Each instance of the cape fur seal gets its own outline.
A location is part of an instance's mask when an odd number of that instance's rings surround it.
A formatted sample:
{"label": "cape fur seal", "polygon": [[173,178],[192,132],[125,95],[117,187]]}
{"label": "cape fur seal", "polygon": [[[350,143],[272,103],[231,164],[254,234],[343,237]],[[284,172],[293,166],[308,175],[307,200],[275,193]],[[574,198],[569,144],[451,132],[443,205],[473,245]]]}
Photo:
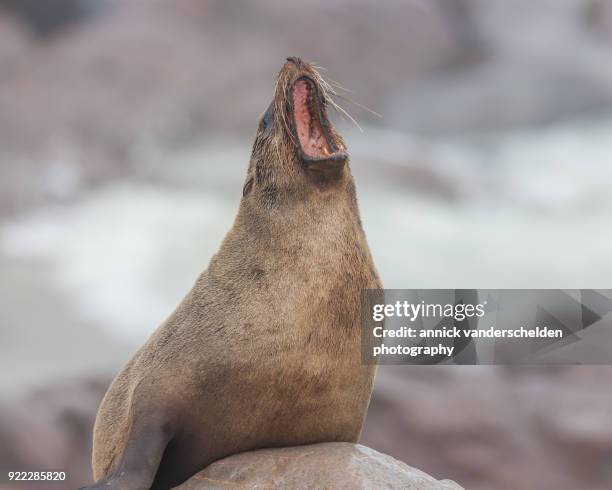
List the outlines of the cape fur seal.
{"label": "cape fur seal", "polygon": [[360,221],[353,179],[349,169],[345,143],[327,119],[326,106],[331,103],[328,85],[310,65],[297,58],[288,58],[277,78],[273,101],[259,123],[238,213],[234,223],[220,247],[183,301],[114,379],[99,409],[94,429],[93,472],[97,484],[86,488],[157,489],[173,488],[218,458],[253,449],[358,439],[369,402],[375,367],[361,365],[360,326],[360,290],[381,287]]}

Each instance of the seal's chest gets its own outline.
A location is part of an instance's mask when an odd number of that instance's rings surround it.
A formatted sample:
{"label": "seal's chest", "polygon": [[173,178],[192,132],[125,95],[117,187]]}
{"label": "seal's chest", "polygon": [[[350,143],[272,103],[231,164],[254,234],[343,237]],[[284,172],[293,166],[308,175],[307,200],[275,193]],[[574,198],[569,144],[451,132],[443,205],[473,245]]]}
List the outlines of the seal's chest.
{"label": "seal's chest", "polygon": [[284,359],[278,359],[276,363],[270,363],[269,368],[268,389],[273,393],[277,399],[282,399],[291,405],[296,405],[307,393],[310,400],[323,399],[331,399],[351,386],[356,374],[355,370],[359,369],[360,365],[335,357],[331,354],[326,352],[313,352],[301,351],[286,355]]}

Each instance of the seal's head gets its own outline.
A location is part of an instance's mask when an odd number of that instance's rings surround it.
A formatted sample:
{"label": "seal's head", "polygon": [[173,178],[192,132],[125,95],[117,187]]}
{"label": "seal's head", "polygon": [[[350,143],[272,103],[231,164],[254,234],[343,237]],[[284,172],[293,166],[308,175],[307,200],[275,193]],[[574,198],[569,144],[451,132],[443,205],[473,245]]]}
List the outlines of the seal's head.
{"label": "seal's head", "polygon": [[348,159],[344,142],[328,119],[327,108],[333,102],[330,96],[332,89],[312,66],[296,57],[289,57],[277,77],[274,98],[259,123],[244,191],[245,196],[257,190],[266,193],[272,188],[277,192],[284,190],[296,195],[310,187],[318,189],[340,188],[350,176],[347,163]]}

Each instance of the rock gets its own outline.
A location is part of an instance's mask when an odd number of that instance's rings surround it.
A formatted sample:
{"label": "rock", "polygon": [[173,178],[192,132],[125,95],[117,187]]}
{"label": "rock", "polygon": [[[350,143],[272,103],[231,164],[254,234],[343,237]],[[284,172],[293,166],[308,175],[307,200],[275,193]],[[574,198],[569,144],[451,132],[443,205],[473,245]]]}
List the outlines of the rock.
{"label": "rock", "polygon": [[448,479],[440,481],[391,457],[361,445],[345,443],[322,443],[306,446],[259,450],[231,456],[214,463],[181,485],[176,489],[185,490],[217,489],[238,487],[242,488],[283,489],[287,488],[316,489],[324,488],[343,489],[455,490],[463,488]]}

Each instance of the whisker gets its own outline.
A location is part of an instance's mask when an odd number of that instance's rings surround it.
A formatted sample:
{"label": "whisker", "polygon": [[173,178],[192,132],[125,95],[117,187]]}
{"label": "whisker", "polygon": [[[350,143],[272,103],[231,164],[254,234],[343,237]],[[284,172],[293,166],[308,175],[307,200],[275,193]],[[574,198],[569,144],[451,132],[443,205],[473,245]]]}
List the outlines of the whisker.
{"label": "whisker", "polygon": [[[317,80],[318,84],[321,88],[324,100],[328,101],[331,106],[339,113],[347,118],[356,126],[359,131],[363,132],[362,128],[352,116],[333,99],[333,97],[342,97],[337,92],[333,86],[326,80],[314,69],[314,75]],[[316,68],[322,68],[321,66]]]}
{"label": "whisker", "polygon": [[335,87],[348,93],[353,93],[355,92],[350,89],[349,89],[338,82],[332,79],[328,79],[328,82]]}
{"label": "whisker", "polygon": [[363,129],[361,127],[353,117],[344,109],[334,101],[330,97],[329,101],[333,108],[338,112],[346,116],[359,130],[359,131],[363,133]]}
{"label": "whisker", "polygon": [[317,73],[319,83],[325,93],[326,98],[329,100],[331,106],[342,115],[346,116],[362,133],[364,131],[354,118],[342,107],[334,100],[334,97],[344,100],[377,117],[382,119],[382,115],[364,105],[359,103],[348,97],[342,94],[340,94],[336,88],[345,92],[352,93],[354,92],[345,87],[338,82],[330,79],[329,80],[325,79]]}
{"label": "whisker", "polygon": [[383,117],[382,115],[371,109],[347,97],[340,94],[335,94],[335,96],[344,100],[356,106],[377,117],[382,119]]}

